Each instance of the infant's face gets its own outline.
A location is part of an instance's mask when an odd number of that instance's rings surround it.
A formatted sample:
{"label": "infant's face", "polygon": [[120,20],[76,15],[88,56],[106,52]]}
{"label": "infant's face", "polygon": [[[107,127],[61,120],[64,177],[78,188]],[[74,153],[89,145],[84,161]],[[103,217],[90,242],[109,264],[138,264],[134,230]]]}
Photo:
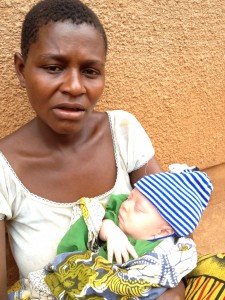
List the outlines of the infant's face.
{"label": "infant's face", "polygon": [[148,201],[135,187],[132,191],[127,200],[123,202],[120,208],[118,216],[119,222],[119,226],[125,234],[130,236],[135,239],[139,239],[146,240],[150,239],[157,234],[159,229],[165,224],[165,221],[159,213],[155,206]]}

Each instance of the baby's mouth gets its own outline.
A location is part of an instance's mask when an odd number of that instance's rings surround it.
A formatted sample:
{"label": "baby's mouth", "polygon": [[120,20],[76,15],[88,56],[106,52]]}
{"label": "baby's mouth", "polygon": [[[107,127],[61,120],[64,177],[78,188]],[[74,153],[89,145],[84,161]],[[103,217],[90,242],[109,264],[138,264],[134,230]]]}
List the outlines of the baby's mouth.
{"label": "baby's mouth", "polygon": [[119,223],[122,222],[123,222],[123,218],[121,214],[121,211],[120,213],[119,211],[118,216]]}

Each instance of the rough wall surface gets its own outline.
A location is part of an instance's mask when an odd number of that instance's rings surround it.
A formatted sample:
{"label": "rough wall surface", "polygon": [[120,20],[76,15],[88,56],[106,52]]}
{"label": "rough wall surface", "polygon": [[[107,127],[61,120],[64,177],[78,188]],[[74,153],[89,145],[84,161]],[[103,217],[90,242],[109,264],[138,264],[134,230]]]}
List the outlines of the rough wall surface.
{"label": "rough wall surface", "polygon": [[[220,164],[225,162],[225,95],[224,90],[225,74],[224,70],[225,62],[224,56],[225,50],[225,0],[143,0],[137,1],[129,0],[84,0],[99,16],[105,26],[109,41],[109,46],[106,87],[104,95],[97,107],[98,110],[121,109],[127,110],[134,114],[142,124],[151,138],[156,150],[156,155],[164,168],[169,164],[175,162],[194,164],[204,168]],[[19,50],[19,42],[21,22],[26,11],[37,1],[13,0],[0,0],[0,76],[1,80],[0,89],[0,138],[10,133],[33,117],[33,113],[28,103],[24,92],[19,86],[13,69],[13,53]]]}

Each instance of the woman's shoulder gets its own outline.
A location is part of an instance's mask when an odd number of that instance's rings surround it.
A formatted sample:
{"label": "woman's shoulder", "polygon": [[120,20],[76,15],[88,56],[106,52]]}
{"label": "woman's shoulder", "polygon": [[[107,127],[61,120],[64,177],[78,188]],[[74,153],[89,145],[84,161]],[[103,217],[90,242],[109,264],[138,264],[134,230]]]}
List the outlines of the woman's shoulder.
{"label": "woman's shoulder", "polygon": [[138,126],[139,127],[141,126],[139,122],[133,114],[127,111],[121,110],[114,110],[110,111],[107,111],[109,118],[111,124],[113,128],[116,127],[124,130],[125,129],[136,127]]}
{"label": "woman's shoulder", "polygon": [[23,126],[11,133],[0,139],[0,151],[5,148],[9,150],[10,149],[12,149],[18,146],[18,142],[21,141],[21,140],[28,130],[28,126]]}
{"label": "woman's shoulder", "polygon": [[122,134],[123,138],[125,136],[129,136],[129,139],[133,137],[137,138],[137,136],[142,137],[145,141],[146,137],[149,139],[143,127],[137,118],[131,113],[127,111],[121,110],[114,110],[112,111],[108,111],[109,121],[113,132],[117,134]]}
{"label": "woman's shoulder", "polygon": [[18,139],[15,137],[18,136],[14,133],[13,133],[6,136],[1,139],[0,140],[0,152],[7,156],[14,152],[14,148],[18,147]]}
{"label": "woman's shoulder", "polygon": [[19,145],[21,142],[17,132],[8,135],[0,140],[0,177],[1,185],[0,190],[2,186],[2,184],[7,182],[9,183],[13,177],[12,175],[14,171],[13,167],[15,162],[18,161],[18,157],[19,157],[18,153]]}
{"label": "woman's shoulder", "polygon": [[21,151],[22,150],[30,145],[32,145],[31,141],[32,133],[30,127],[30,123],[28,123],[13,132],[0,139],[0,152],[2,152],[7,158],[14,157],[16,158],[17,156]]}
{"label": "woman's shoulder", "polygon": [[123,110],[109,110],[111,111],[107,111],[108,115],[110,115],[112,117],[120,119],[125,119],[129,118],[127,119],[131,118],[131,119],[135,118],[133,114],[127,111]]}

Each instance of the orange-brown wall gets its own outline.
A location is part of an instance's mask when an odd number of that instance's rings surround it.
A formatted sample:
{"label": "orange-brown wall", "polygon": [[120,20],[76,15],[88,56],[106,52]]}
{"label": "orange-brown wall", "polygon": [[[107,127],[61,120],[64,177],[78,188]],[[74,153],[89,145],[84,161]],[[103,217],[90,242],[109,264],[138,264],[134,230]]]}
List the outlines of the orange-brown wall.
{"label": "orange-brown wall", "polygon": [[[105,93],[98,106],[97,110],[121,109],[128,110],[138,118],[150,136],[156,149],[156,154],[164,169],[172,162],[186,163],[204,168],[220,164],[225,162],[225,95],[224,90],[225,68],[225,0],[204,1],[200,0],[100,0],[84,0],[97,13],[105,26],[109,41],[109,49],[107,67],[107,76]],[[28,103],[24,91],[19,87],[13,68],[13,53],[19,50],[20,26],[25,13],[36,0],[1,0],[0,5],[0,138],[10,133],[33,117],[33,113]]]}

